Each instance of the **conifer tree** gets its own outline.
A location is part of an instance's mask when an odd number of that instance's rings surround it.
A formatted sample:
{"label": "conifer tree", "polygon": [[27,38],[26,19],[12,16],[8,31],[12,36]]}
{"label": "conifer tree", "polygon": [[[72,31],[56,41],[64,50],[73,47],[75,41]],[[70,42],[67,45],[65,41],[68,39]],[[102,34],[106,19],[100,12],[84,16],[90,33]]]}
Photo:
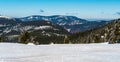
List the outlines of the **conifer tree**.
{"label": "conifer tree", "polygon": [[24,31],[20,34],[19,39],[19,43],[27,44],[30,40],[30,36],[29,32],[25,31]]}
{"label": "conifer tree", "polygon": [[68,36],[65,36],[64,41],[65,44],[68,44],[69,43],[69,39]]}
{"label": "conifer tree", "polygon": [[0,42],[2,42],[2,37],[0,37]]}

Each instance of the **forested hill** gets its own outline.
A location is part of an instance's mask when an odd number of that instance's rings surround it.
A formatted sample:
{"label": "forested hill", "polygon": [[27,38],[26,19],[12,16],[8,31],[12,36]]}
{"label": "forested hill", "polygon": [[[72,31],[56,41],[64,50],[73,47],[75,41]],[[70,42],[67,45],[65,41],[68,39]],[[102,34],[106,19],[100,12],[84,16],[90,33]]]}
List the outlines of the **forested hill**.
{"label": "forested hill", "polygon": [[104,26],[98,28],[92,29],[87,31],[74,34],[71,36],[70,37],[71,42],[74,43],[96,43],[105,42],[116,43],[119,38],[120,40],[120,19],[115,19],[117,20],[113,20],[109,23]]}

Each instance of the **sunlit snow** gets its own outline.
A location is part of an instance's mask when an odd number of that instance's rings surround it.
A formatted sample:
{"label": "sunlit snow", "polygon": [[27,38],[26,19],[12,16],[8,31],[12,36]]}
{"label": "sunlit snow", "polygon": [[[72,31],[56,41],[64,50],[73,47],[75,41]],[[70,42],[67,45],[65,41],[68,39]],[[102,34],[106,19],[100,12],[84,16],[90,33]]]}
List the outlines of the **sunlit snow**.
{"label": "sunlit snow", "polygon": [[22,44],[6,43],[0,43],[0,62],[120,62],[120,58],[119,60],[120,54],[119,55],[120,51],[120,45],[118,44],[61,44],[39,45],[35,46],[37,45],[26,45]]}

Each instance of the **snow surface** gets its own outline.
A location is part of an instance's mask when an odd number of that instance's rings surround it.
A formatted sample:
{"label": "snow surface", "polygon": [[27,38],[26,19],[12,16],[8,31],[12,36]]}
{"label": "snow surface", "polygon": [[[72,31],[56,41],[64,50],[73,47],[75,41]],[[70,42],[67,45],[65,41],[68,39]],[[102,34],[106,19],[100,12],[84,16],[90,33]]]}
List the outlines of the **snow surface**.
{"label": "snow surface", "polygon": [[41,26],[33,28],[36,30],[40,29],[44,29],[53,28],[50,26]]}
{"label": "snow surface", "polygon": [[33,45],[29,45],[9,43],[0,43],[0,62],[120,62],[120,45],[118,44],[67,44],[69,45],[64,44],[60,44],[44,45],[38,45],[40,46]]}
{"label": "snow surface", "polygon": [[5,16],[0,16],[0,18],[12,19],[11,17]]}
{"label": "snow surface", "polygon": [[0,27],[4,27],[6,25],[0,24]]}

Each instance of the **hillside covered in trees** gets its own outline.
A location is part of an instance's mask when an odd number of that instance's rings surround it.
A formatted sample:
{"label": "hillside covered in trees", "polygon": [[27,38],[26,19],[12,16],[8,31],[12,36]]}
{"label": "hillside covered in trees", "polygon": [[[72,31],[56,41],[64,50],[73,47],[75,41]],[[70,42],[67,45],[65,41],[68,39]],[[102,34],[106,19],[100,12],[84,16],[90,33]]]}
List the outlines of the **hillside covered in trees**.
{"label": "hillside covered in trees", "polygon": [[116,43],[118,39],[119,41],[120,37],[120,19],[115,19],[117,20],[113,20],[109,23],[104,26],[97,28],[89,30],[84,32],[80,32],[72,35],[71,37],[70,35],[70,39],[72,43],[99,43],[103,42]]}
{"label": "hillside covered in trees", "polygon": [[[51,23],[53,22],[43,20],[29,21],[21,21],[20,19],[8,18],[1,18],[0,23],[1,25],[0,30],[1,28],[0,35],[1,35],[0,38],[0,42],[15,42],[24,43],[26,44],[30,42],[37,44],[51,44],[49,43],[61,44],[78,43],[98,43],[105,42],[114,43],[118,42],[118,41],[120,38],[120,19],[112,20],[112,21],[108,23],[109,22],[106,22],[107,24],[103,26],[104,25],[100,24],[101,26],[96,27],[98,28],[91,29],[86,31],[73,34],[69,32],[63,27],[57,24]],[[91,24],[90,25],[91,27]]]}

